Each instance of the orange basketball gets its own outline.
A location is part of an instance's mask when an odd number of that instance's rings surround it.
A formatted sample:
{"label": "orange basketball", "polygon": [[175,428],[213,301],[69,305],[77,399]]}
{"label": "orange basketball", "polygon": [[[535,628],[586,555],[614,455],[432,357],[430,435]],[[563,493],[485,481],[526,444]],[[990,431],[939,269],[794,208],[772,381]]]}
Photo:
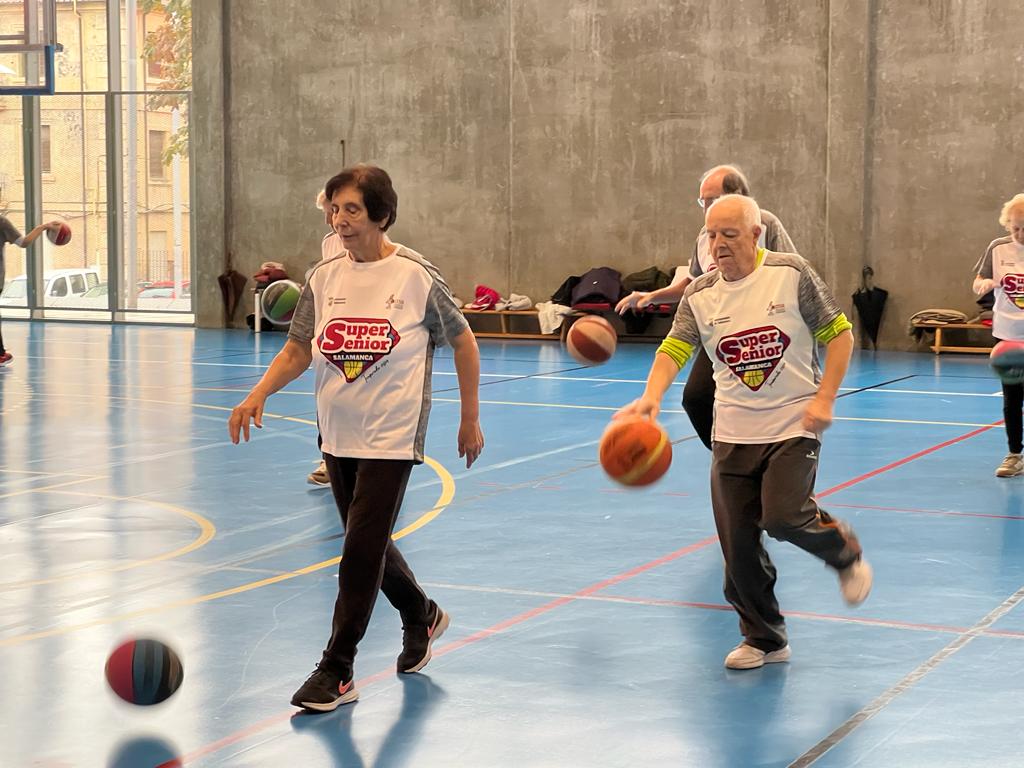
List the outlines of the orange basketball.
{"label": "orange basketball", "polygon": [[672,456],[672,445],[665,430],[654,421],[643,418],[623,418],[612,421],[602,437],[599,448],[600,464],[611,478],[626,486],[646,486],[658,480],[668,469]]}
{"label": "orange basketball", "polygon": [[598,365],[607,361],[615,352],[617,341],[617,335],[611,324],[601,316],[595,315],[585,315],[577,320],[571,325],[566,338],[566,346],[571,356],[580,363],[586,365]]}

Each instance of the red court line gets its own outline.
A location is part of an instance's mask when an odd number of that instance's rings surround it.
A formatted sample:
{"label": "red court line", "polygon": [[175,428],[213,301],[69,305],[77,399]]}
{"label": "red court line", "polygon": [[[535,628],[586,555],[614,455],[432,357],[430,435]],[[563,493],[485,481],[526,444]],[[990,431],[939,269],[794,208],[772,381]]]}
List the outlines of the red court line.
{"label": "red court line", "polygon": [[587,597],[612,585],[620,583],[640,574],[713,544],[718,541],[718,536],[711,536],[674,552],[587,587],[567,596],[558,598],[480,631],[457,641],[447,644],[437,651],[433,656],[441,656],[449,653],[522,623],[582,597]]}
{"label": "red court line", "polygon": [[891,507],[859,504],[846,504],[830,503],[830,507],[899,512],[929,514],[933,515],[973,517],[1024,521],[1024,516],[1016,515],[1005,515],[944,510],[937,510],[914,508]]}
{"label": "red court line", "polygon": [[[625,572],[596,583],[568,596],[556,599],[437,649],[433,655],[439,657],[499,633],[582,597],[590,595],[657,567],[704,548],[719,541],[717,536],[712,536]],[[265,719],[255,724],[210,744],[199,748],[176,761],[171,761],[161,764],[156,768],[173,768],[178,765],[182,766],[234,744],[296,715],[295,709]],[[816,494],[818,499],[852,486],[1001,425],[1003,421],[998,421],[914,454]],[[366,685],[397,673],[392,670],[386,670],[356,681],[356,686]],[[700,606],[717,609],[712,603]]]}
{"label": "red court line", "polygon": [[[718,536],[712,536],[617,575],[596,583],[568,596],[556,599],[501,622],[467,637],[442,646],[433,652],[433,656],[437,658],[483,639],[497,634],[570,602],[579,597],[584,597],[696,551],[716,542]],[[286,721],[297,714],[294,709],[267,718],[235,733],[200,748],[175,761],[166,762],[156,768],[165,768],[187,764],[239,742],[268,728]],[[355,681],[358,688],[397,674],[394,669],[388,669]]]}
{"label": "red court line", "polygon": [[1004,421],[1000,420],[988,425],[974,430],[965,434],[923,450],[904,458],[817,494],[818,498],[843,490],[851,486],[904,465],[949,446],[966,440],[1002,425]]}
{"label": "red court line", "polygon": [[982,630],[982,635],[988,636],[1007,637],[1012,637],[1019,638],[1024,637],[1024,631],[989,629]]}

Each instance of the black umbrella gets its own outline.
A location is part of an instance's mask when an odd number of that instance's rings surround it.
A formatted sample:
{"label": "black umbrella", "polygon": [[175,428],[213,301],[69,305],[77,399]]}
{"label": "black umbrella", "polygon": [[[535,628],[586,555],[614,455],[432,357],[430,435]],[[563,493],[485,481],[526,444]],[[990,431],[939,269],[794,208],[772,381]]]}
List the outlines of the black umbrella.
{"label": "black umbrella", "polygon": [[226,325],[231,328],[238,303],[242,296],[244,287],[247,281],[245,277],[233,269],[232,262],[232,254],[228,252],[225,272],[218,277],[218,281],[221,290],[225,313]]}
{"label": "black umbrella", "polygon": [[877,339],[884,308],[889,293],[885,290],[873,286],[873,269],[869,266],[865,266],[862,271],[862,281],[861,286],[852,296],[854,305],[860,317],[864,331],[871,340],[873,346],[877,349]]}

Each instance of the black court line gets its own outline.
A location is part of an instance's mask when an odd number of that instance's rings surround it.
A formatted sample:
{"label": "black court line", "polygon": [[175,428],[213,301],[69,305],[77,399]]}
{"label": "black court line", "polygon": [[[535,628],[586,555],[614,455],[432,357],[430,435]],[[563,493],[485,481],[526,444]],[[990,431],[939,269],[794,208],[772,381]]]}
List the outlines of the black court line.
{"label": "black court line", "polygon": [[912,374],[865,387],[842,393],[837,396],[837,399],[853,395],[885,386],[915,378],[918,374]]}
{"label": "black court line", "polygon": [[871,702],[795,760],[787,768],[805,768],[812,765],[862,724],[878,713],[949,658],[979,636],[1000,618],[1010,611],[1024,599],[1024,587],[1022,587],[974,625],[956,638]]}

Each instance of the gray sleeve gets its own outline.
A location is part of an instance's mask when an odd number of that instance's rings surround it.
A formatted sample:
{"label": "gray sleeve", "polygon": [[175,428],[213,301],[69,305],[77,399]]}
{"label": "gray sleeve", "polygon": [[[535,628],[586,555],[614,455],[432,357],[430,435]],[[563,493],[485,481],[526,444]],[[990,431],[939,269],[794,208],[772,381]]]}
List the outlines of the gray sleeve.
{"label": "gray sleeve", "polygon": [[7,243],[15,243],[22,238],[22,235],[16,227],[5,217],[0,217],[0,242]]}
{"label": "gray sleeve", "polygon": [[804,262],[800,273],[798,293],[801,316],[814,335],[827,327],[843,314],[842,310],[830,289],[808,263]]}
{"label": "gray sleeve", "polygon": [[991,242],[984,254],[977,263],[974,271],[976,275],[986,279],[993,279],[993,251],[999,240]]}
{"label": "gray sleeve", "polygon": [[315,334],[315,304],[311,284],[307,281],[301,292],[300,297],[296,305],[289,328],[288,337],[298,343],[308,345],[312,340]]}
{"label": "gray sleeve", "polygon": [[[702,275],[699,256],[699,248],[701,241],[701,237],[699,233],[698,236],[694,244],[692,257],[690,261],[689,276],[693,281]],[[701,234],[704,231],[702,227]]]}
{"label": "gray sleeve", "polygon": [[766,222],[765,245],[768,250],[778,253],[799,253],[782,223],[778,218],[773,216]]}
{"label": "gray sleeve", "polygon": [[692,293],[692,283],[685,293],[677,308],[671,329],[667,337],[691,346],[695,349],[701,345],[701,340],[698,325],[690,305],[690,297]]}
{"label": "gray sleeve", "polygon": [[470,326],[457,305],[447,285],[441,280],[432,279],[425,310],[424,322],[430,333],[432,341],[438,347],[452,344],[454,340]]}

